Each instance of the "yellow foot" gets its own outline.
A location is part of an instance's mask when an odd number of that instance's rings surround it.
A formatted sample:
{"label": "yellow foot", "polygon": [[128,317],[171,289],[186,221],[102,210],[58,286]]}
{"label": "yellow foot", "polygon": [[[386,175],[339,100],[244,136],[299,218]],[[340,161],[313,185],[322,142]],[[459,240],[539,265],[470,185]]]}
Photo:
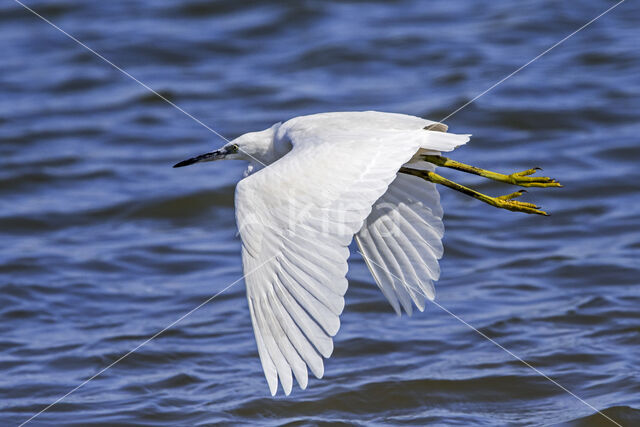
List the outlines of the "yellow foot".
{"label": "yellow foot", "polygon": [[538,176],[534,177],[530,176],[542,169],[537,167],[523,171],[511,174],[506,176],[508,182],[515,185],[526,187],[563,187],[560,183],[554,179],[547,177],[542,177]]}
{"label": "yellow foot", "polygon": [[536,214],[546,216],[550,216],[547,212],[540,210],[540,207],[532,203],[522,202],[513,200],[526,192],[526,190],[520,190],[511,194],[490,198],[492,201],[487,203],[489,203],[496,207],[518,212],[521,212],[531,214]]}
{"label": "yellow foot", "polygon": [[562,185],[554,179],[547,177],[535,177],[531,176],[537,171],[542,169],[537,167],[508,175],[499,173],[468,165],[456,161],[442,156],[432,155],[422,155],[421,159],[442,167],[446,167],[480,176],[497,181],[525,187],[562,187]]}
{"label": "yellow foot", "polygon": [[[403,167],[398,172],[415,176],[434,183],[443,185],[484,202],[492,206],[513,211],[548,216],[549,214],[541,210],[539,206],[531,203],[521,202],[513,200],[526,192],[526,190],[520,190],[510,194],[496,197],[492,197],[479,192],[467,187],[461,185],[439,175],[434,172]],[[504,178],[508,175],[502,175]]]}

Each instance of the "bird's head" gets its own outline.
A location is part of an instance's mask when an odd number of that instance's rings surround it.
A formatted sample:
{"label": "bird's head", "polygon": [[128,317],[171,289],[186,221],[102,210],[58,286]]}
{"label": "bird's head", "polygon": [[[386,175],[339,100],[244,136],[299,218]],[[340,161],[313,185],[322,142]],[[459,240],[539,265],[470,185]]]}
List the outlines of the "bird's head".
{"label": "bird's head", "polygon": [[229,142],[219,149],[193,157],[175,164],[173,168],[186,166],[201,162],[206,162],[220,160],[243,160],[251,162],[266,163],[271,163],[274,152],[274,136],[281,123],[278,123],[263,131],[246,133]]}

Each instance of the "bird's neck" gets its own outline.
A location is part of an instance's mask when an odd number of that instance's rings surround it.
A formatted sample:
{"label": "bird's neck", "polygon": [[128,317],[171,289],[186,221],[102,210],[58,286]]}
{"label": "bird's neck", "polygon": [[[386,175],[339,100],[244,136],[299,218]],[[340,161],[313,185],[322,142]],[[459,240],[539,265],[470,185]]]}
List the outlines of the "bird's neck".
{"label": "bird's neck", "polygon": [[254,133],[254,135],[260,135],[261,149],[254,151],[248,160],[250,164],[244,175],[254,173],[278,160],[292,150],[292,143],[286,138],[280,137],[278,130],[281,123],[277,123],[270,128],[263,131]]}

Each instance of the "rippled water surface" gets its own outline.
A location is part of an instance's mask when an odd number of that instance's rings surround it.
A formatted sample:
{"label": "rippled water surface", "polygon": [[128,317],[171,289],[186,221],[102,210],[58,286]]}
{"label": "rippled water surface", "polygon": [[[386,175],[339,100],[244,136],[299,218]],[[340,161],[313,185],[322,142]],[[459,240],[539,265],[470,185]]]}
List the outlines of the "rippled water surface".
{"label": "rippled water surface", "polygon": [[[245,166],[238,161],[172,170],[174,162],[222,145],[219,138],[10,0],[0,3],[0,373],[0,425],[21,423],[237,279],[242,275],[233,209],[233,189]],[[543,218],[497,210],[449,190],[441,190],[447,228],[438,302],[621,424],[640,425],[640,291],[640,123],[639,3],[628,1],[446,121],[454,132],[474,134],[472,142],[454,153],[457,160],[503,171],[515,171],[539,165],[566,185],[563,189],[531,190],[524,200],[541,203],[553,216]],[[439,120],[615,3],[608,1],[451,1],[335,2],[327,1],[251,2],[205,0],[83,2],[30,0],[27,4],[228,138],[306,113],[372,109],[413,114]],[[353,254],[342,324],[323,380],[310,379],[308,390],[270,397],[257,354],[241,281],[33,420],[40,425],[139,424],[154,425],[323,423],[485,425],[612,425],[609,421],[433,304],[411,317],[396,317],[371,278],[360,256]],[[493,195],[511,191],[506,186],[446,170],[446,175]]]}

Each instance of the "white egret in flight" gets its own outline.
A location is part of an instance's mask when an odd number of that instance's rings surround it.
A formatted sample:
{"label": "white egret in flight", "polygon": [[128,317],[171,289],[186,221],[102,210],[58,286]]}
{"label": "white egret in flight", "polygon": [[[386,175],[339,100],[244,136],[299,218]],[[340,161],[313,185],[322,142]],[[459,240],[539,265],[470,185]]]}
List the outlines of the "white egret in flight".
{"label": "white egret in flight", "polygon": [[503,182],[526,187],[561,186],[556,181],[545,177],[531,177],[537,168],[509,175],[500,174],[456,162],[440,155],[468,142],[469,135],[447,134],[447,125],[408,115],[369,111],[326,113],[297,117],[262,131],[244,134],[217,150],[178,163],[174,167],[225,159],[249,161],[246,177],[238,183],[235,192],[236,219],[242,242],[242,255],[249,309],[261,362],[271,393],[276,394],[279,379],[286,395],[291,392],[294,376],[303,390],[308,384],[308,368],[318,379],[324,375],[323,357],[328,358],[333,350],[333,336],[338,332],[347,284],[346,274],[350,243],[354,237],[375,281],[396,312],[412,313],[412,304],[423,312],[426,298],[434,299],[434,284],[440,274],[438,260],[442,257],[443,213],[435,183],[442,184],[497,207],[521,212],[547,215],[535,205],[514,200],[523,190],[505,196],[491,197],[462,186],[434,173],[435,166],[449,167]]}

